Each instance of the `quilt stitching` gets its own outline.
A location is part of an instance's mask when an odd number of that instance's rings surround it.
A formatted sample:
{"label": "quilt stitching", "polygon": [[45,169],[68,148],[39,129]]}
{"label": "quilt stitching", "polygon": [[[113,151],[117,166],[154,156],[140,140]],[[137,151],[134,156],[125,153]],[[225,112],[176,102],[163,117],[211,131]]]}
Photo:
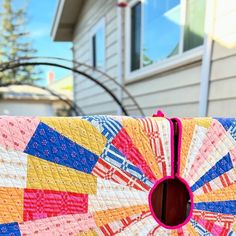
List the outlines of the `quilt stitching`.
{"label": "quilt stitching", "polygon": [[150,235],[232,235],[236,233],[236,195],[235,191],[236,177],[236,118],[199,118],[179,119],[183,127],[179,172],[181,177],[190,184],[194,197],[194,208],[190,221],[185,225],[171,231],[158,224],[153,217],[148,206],[148,194],[154,183],[161,178],[171,175],[171,148],[172,142],[170,122],[166,118],[154,117],[139,118],[107,116],[85,116],[72,118],[0,117],[0,235],[105,235],[109,236],[117,235]]}

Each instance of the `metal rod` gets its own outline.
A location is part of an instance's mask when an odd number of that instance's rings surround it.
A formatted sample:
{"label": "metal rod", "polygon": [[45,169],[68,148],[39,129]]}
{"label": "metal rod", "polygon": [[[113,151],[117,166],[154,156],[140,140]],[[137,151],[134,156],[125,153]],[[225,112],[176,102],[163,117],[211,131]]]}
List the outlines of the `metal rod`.
{"label": "metal rod", "polygon": [[113,92],[100,82],[91,76],[77,69],[62,65],[57,63],[45,62],[18,62],[1,69],[0,71],[3,72],[3,71],[15,68],[22,66],[33,66],[42,65],[53,66],[69,70],[74,72],[75,73],[82,75],[87,78],[94,82],[101,87],[113,98],[116,103],[120,106],[123,113],[128,116],[128,112],[127,111],[124,107],[120,101]]}
{"label": "metal rod", "polygon": [[[123,92],[127,94],[137,108],[137,109],[143,117],[144,116],[144,112],[135,99],[128,90],[113,78],[104,72],[91,66],[84,63],[79,62],[75,60],[69,60],[64,58],[56,57],[21,57],[17,59],[18,60],[2,63],[3,67],[5,65],[8,67],[10,63],[14,63],[16,62],[20,63],[21,60],[32,60],[41,59],[56,60],[65,62],[72,63],[77,66],[83,66],[95,72],[97,72],[104,76],[105,77],[109,79],[102,82],[104,83],[107,81],[111,81],[121,88]],[[58,64],[57,62],[56,64]],[[71,69],[72,71],[72,68]]]}

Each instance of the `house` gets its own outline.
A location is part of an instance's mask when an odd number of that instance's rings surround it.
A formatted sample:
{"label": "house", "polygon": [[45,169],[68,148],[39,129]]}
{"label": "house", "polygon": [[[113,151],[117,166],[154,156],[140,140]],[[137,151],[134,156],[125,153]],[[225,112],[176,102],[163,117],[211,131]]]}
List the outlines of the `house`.
{"label": "house", "polygon": [[1,95],[0,102],[0,114],[3,115],[27,116],[51,116],[55,115],[54,108],[53,110],[53,105],[58,99],[51,95],[47,92],[43,90],[29,86],[25,85],[13,85],[8,87],[1,87],[0,90]]}
{"label": "house", "polygon": [[[73,59],[103,71],[123,85],[131,93],[142,108],[146,115],[151,115],[157,108],[161,109],[169,116],[236,116],[236,94],[235,90],[236,80],[236,1],[230,0],[226,3],[222,0],[207,1],[203,0],[129,0],[124,8],[118,7],[116,0],[59,0],[52,28],[51,34],[54,41],[69,41],[73,43]],[[74,101],[88,114],[120,114],[120,110],[111,98],[100,88],[90,81],[78,74],[74,74]],[[109,81],[105,84],[112,90],[127,108],[130,114],[138,114],[137,108],[129,104],[129,100],[122,90]]]}
{"label": "house", "polygon": [[68,75],[58,79],[53,79],[52,81],[48,82],[48,88],[53,91],[54,91],[60,95],[65,96],[71,100],[73,99],[73,80],[72,75]]}
{"label": "house", "polygon": [[[39,87],[30,86],[26,85],[14,85],[6,87],[0,87],[0,115],[30,116],[66,116],[69,109],[68,105],[64,102],[57,96]],[[53,81],[48,85],[48,89],[57,95],[61,96],[63,99],[72,100],[72,76],[67,76],[61,79]]]}
{"label": "house", "polygon": [[[57,95],[59,95],[61,98],[66,100],[70,102],[73,101],[73,80],[72,75],[67,75],[62,78],[55,80],[57,79],[54,79],[50,81],[48,81],[48,89]],[[57,96],[57,100],[53,103],[54,115],[61,116],[66,116],[70,115],[70,106],[63,101],[58,97]]]}

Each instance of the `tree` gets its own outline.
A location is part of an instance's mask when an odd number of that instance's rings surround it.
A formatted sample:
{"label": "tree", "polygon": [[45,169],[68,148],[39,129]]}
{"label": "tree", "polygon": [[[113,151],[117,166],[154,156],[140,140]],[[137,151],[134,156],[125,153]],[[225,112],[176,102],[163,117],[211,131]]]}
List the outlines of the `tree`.
{"label": "tree", "polygon": [[[26,29],[26,15],[25,6],[21,6],[17,8],[14,5],[15,0],[0,0],[0,3],[2,3],[0,10],[0,64],[5,63],[9,61],[18,61],[22,57],[29,57],[33,56],[37,51],[32,47],[32,43],[29,39],[29,33]],[[0,73],[0,83],[13,83],[16,81],[33,83],[37,79],[38,72],[32,67],[21,67],[9,70]]]}

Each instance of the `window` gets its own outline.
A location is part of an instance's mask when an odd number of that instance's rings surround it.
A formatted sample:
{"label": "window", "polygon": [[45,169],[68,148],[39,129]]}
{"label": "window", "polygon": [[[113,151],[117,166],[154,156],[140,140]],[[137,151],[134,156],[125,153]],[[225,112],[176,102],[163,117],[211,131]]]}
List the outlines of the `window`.
{"label": "window", "polygon": [[140,60],[141,42],[141,3],[137,3],[132,9],[131,18],[132,16],[131,27],[132,32],[131,35],[131,42],[132,40],[131,47],[131,66],[132,70],[136,70],[136,69],[140,68]]}
{"label": "window", "polygon": [[92,45],[92,66],[97,69],[102,70],[106,69],[105,68],[105,27],[104,20],[102,20],[92,29],[91,33]]}
{"label": "window", "polygon": [[186,51],[194,48],[203,44],[204,38],[204,24],[205,16],[204,12],[205,6],[205,0],[188,0],[187,4],[186,19],[185,23],[184,40],[184,51]]}
{"label": "window", "polygon": [[130,71],[133,71],[167,59],[197,47],[203,44],[204,26],[205,0],[143,0],[142,2],[138,1],[130,8],[130,24],[131,28],[130,30],[131,34],[130,41]]}

